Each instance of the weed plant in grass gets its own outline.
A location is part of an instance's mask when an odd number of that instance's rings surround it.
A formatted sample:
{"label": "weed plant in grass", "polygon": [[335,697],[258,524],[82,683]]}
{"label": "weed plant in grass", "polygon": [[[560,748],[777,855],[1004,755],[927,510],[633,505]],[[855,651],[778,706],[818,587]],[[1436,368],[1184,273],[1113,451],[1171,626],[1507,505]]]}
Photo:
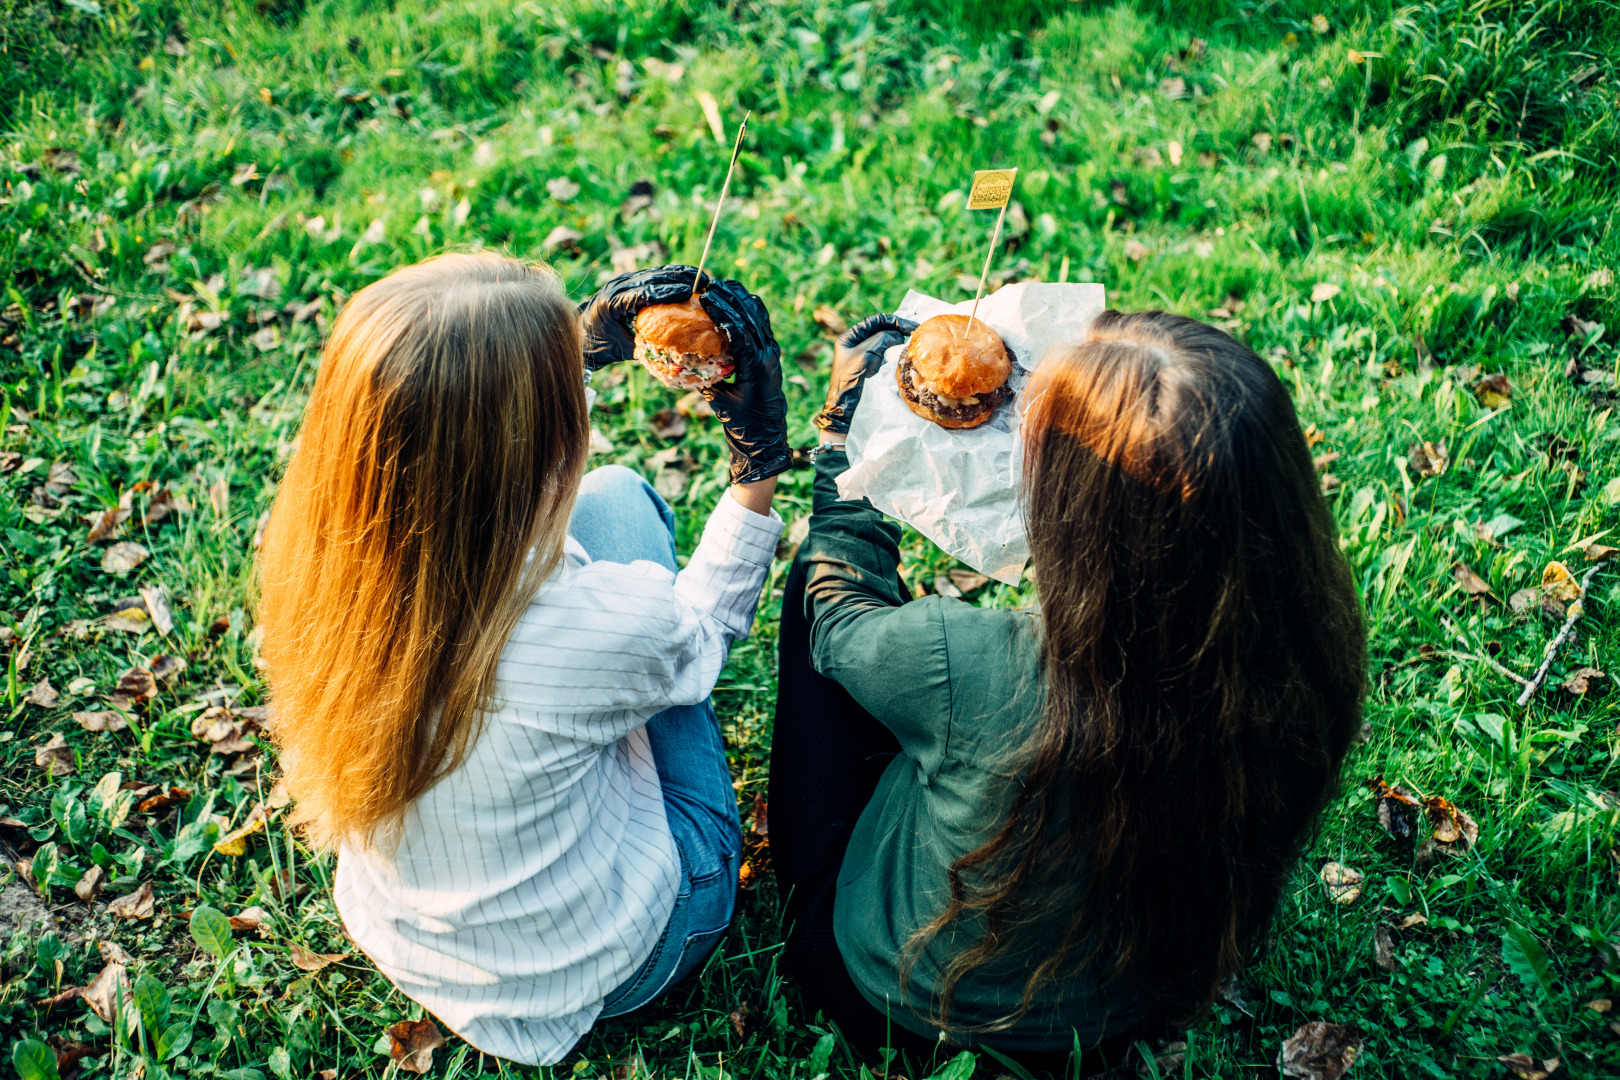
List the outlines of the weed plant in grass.
{"label": "weed plant in grass", "polygon": [[[1021,168],[992,280],[1100,280],[1120,308],[1162,307],[1221,323],[1273,361],[1308,424],[1368,613],[1374,675],[1366,732],[1257,961],[1191,1030],[1138,1050],[1148,1075],[1264,1076],[1287,1035],[1311,1020],[1354,1025],[1366,1038],[1355,1076],[1496,1077],[1519,1052],[1581,1078],[1620,1075],[1620,1039],[1606,1004],[1620,994],[1615,705],[1585,668],[1609,669],[1620,573],[1601,557],[1620,516],[1615,285],[1620,17],[1612,3],[1057,3],[601,3],[105,0],[0,0],[0,278],[0,640],[7,672],[0,740],[0,1031],[19,1076],[380,1076],[392,1069],[388,1026],[421,1017],[346,941],[329,896],[334,862],[284,830],[273,755],[260,750],[252,551],[316,367],[322,331],[348,295],[393,267],[445,248],[497,247],[553,264],[580,298],[618,269],[697,257],[742,111],[755,115],[710,263],[764,295],[784,345],[796,438],[811,442],[835,325],[893,306],[912,285],[953,300],[970,294],[993,220],[962,209],[973,168]],[[759,857],[734,931],[702,975],[643,1013],[602,1024],[556,1069],[514,1069],[453,1040],[431,1058],[442,1075],[856,1077],[861,1067],[778,976],[778,896]],[[598,379],[596,458],[644,470],[677,507],[684,551],[722,488],[723,443],[711,419],[660,415],[680,402],[636,369]],[[716,694],[746,818],[763,834],[780,562],[753,638],[739,646]],[[1366,782],[1380,776],[1421,798],[1444,797],[1478,823],[1477,841],[1426,857],[1384,833]],[[1516,701],[1565,619],[1553,560],[1592,580],[1582,617],[1527,706]],[[886,1066],[908,1077],[1018,1074],[1000,1060],[946,1053]],[[960,567],[913,534],[903,573],[921,591]],[[790,521],[808,512],[808,478],[790,473],[779,502]],[[1318,878],[1329,860],[1364,875],[1353,902]],[[1019,605],[1030,589],[970,588],[970,603]]]}

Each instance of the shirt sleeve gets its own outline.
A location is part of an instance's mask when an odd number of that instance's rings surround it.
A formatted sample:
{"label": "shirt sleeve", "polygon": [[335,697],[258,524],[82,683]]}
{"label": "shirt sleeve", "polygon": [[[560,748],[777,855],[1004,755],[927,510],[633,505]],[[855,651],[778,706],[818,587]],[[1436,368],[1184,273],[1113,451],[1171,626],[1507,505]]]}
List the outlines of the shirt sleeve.
{"label": "shirt sleeve", "polygon": [[712,692],[733,643],[748,634],[784,523],[777,514],[759,515],[737,503],[728,491],[719,501],[686,568],[674,575],[655,563],[593,563],[560,571],[535,598],[502,657],[498,688],[506,705],[561,735],[603,745],[617,740],[666,707],[700,703]]}
{"label": "shirt sleeve", "polygon": [[797,557],[806,571],[805,607],[810,624],[811,664],[818,672],[839,682],[858,703],[893,732],[907,754],[915,758],[931,776],[938,769],[949,739],[951,700],[948,657],[941,598],[932,597],[910,603],[898,572],[901,529],[865,501],[840,501],[835,478],[849,466],[844,451],[829,451],[818,456],[810,528]]}

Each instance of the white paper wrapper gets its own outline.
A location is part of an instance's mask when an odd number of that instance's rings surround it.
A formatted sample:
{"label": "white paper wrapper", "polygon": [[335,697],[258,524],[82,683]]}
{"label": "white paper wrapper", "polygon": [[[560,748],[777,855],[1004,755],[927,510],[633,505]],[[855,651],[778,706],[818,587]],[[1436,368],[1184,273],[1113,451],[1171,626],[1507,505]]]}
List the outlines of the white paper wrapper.
{"label": "white paper wrapper", "polygon": [[[895,374],[904,346],[891,348],[881,369],[867,380],[846,441],[850,468],[837,479],[841,499],[868,498],[881,512],[913,526],[948,553],[982,573],[1012,586],[1020,581],[1029,552],[1016,494],[1018,399],[1000,408],[990,421],[973,429],[946,429],[911,412],[900,397]],[[1078,339],[1106,303],[1101,284],[1052,284],[1024,282],[1003,287],[980,301],[977,316],[999,333],[1016,361],[1010,382],[1016,395],[1050,347]],[[941,313],[970,313],[972,301],[952,305],[913,290],[907,293],[896,313],[919,322]]]}

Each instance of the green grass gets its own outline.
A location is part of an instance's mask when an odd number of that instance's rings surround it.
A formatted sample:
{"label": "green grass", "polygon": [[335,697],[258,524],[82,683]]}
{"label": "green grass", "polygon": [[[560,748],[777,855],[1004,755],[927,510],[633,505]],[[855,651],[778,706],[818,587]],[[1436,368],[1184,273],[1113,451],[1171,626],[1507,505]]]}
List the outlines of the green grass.
{"label": "green grass", "polygon": [[[729,130],[751,108],[750,137],[710,261],[765,296],[785,349],[795,441],[808,444],[831,349],[813,314],[824,304],[851,322],[917,287],[957,300],[982,256],[993,218],[960,209],[972,169],[1018,165],[1018,203],[997,275],[1103,281],[1116,307],[1164,307],[1225,324],[1275,363],[1333,461],[1334,505],[1371,621],[1370,728],[1285,900],[1264,956],[1241,977],[1242,1008],[1224,1000],[1190,1033],[1178,1076],[1265,1077],[1285,1036],[1312,1019],[1358,1025],[1367,1039],[1354,1076],[1504,1077],[1498,1055],[1558,1056],[1572,1078],[1620,1073],[1620,1038],[1587,1002],[1620,995],[1615,698],[1558,688],[1577,667],[1607,667],[1620,602],[1620,569],[1599,569],[1583,621],[1533,702],[1481,655],[1522,674],[1535,669],[1558,621],[1506,603],[1559,557],[1584,574],[1578,540],[1620,543],[1616,347],[1614,203],[1620,194],[1620,17],[1613,3],[1433,2],[1415,5],[1270,3],[746,3],[241,2],[0,0],[0,280],[0,451],[0,609],[7,684],[0,738],[0,838],[6,859],[30,858],[40,900],[14,865],[3,883],[0,1034],[25,1076],[31,1037],[85,1042],[84,1075],[281,1076],[388,1074],[384,1026],[420,1013],[358,956],[311,974],[293,965],[291,946],[348,953],[329,894],[332,865],[273,822],[235,857],[210,850],[272,786],[273,756],[213,755],[190,731],[211,687],[258,705],[251,543],[295,434],[324,327],[347,295],[394,267],[447,247],[489,246],[551,261],[583,298],[626,248],[694,261],[727,160],[693,94],[713,93]],[[767,874],[704,975],[646,1012],[599,1026],[553,1074],[691,1076],[854,1077],[860,1069],[777,974],[777,896]],[[778,564],[756,635],[736,649],[717,696],[745,808],[767,778]],[[1477,846],[1421,864],[1382,834],[1364,781],[1376,775],[1458,804],[1480,823]],[[608,378],[594,423],[615,448],[597,459],[659,470],[649,417],[675,398],[633,370]],[[70,714],[99,709],[121,674],[166,654],[188,660],[121,732],[83,732]],[[691,477],[677,500],[683,551],[723,486],[720,433],[700,420],[678,445]],[[76,1000],[48,1010],[35,1002],[96,977],[107,941],[128,951],[136,1006],[110,1028]],[[106,573],[85,521],[134,492],[123,534],[152,553],[132,573]],[[106,618],[143,587],[165,589],[175,625],[165,635],[114,630]],[[109,792],[125,781],[189,790],[176,808],[132,814]],[[492,1062],[455,1040],[435,1057],[442,1075],[549,1073]],[[266,911],[261,932],[191,933],[184,911]],[[1333,906],[1315,874],[1331,858],[1367,875],[1359,902]],[[915,536],[903,572],[921,587],[952,563]],[[191,509],[143,526],[150,482],[185,496]],[[1509,377],[1511,406],[1487,410],[1471,391],[1480,372]],[[125,920],[104,906],[148,881],[156,914]],[[60,731],[76,771],[51,779],[34,754]],[[808,510],[808,478],[790,473],[779,504],[790,521]],[[1391,931],[1393,971],[1376,964],[1374,934],[1417,913],[1428,922]],[[102,899],[86,907],[72,889],[93,865],[109,878]],[[1411,445],[1444,443],[1449,467],[1424,476]],[[1492,589],[1471,597],[1452,574],[1460,560]],[[54,708],[25,700],[42,677],[62,693]],[[891,1067],[913,1078],[945,1068],[945,1056]],[[650,207],[621,206],[639,180],[655,187]],[[71,467],[73,482],[44,490],[53,462]],[[993,585],[976,602],[1013,604],[1019,593]],[[579,239],[546,249],[558,226]]]}

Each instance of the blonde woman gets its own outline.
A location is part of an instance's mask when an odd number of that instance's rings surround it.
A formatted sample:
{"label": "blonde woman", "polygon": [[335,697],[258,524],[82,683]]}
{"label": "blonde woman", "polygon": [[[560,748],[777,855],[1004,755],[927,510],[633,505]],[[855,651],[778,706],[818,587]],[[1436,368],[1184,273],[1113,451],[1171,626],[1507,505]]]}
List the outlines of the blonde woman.
{"label": "blonde woman", "polygon": [[494,255],[445,255],[399,271],[355,294],[334,325],[294,455],[274,506],[261,555],[263,647],[282,763],[299,821],[316,842],[339,850],[335,901],[353,938],[399,988],[480,1050],[528,1064],[557,1062],[598,1018],[639,1008],[701,966],[731,921],[740,844],[736,805],[709,696],[733,641],[747,634],[782,524],[770,507],[776,476],[788,463],[778,352],[763,305],[734,282],[703,282],[702,303],[730,339],[738,373],[708,392],[733,448],[731,481],[686,568],[677,573],[669,507],[632,471],[611,466],[584,473],[589,433],[584,369],[629,358],[631,321],[642,307],[688,296],[696,271],[671,266],[615,279],[577,315],[551,271]]}

